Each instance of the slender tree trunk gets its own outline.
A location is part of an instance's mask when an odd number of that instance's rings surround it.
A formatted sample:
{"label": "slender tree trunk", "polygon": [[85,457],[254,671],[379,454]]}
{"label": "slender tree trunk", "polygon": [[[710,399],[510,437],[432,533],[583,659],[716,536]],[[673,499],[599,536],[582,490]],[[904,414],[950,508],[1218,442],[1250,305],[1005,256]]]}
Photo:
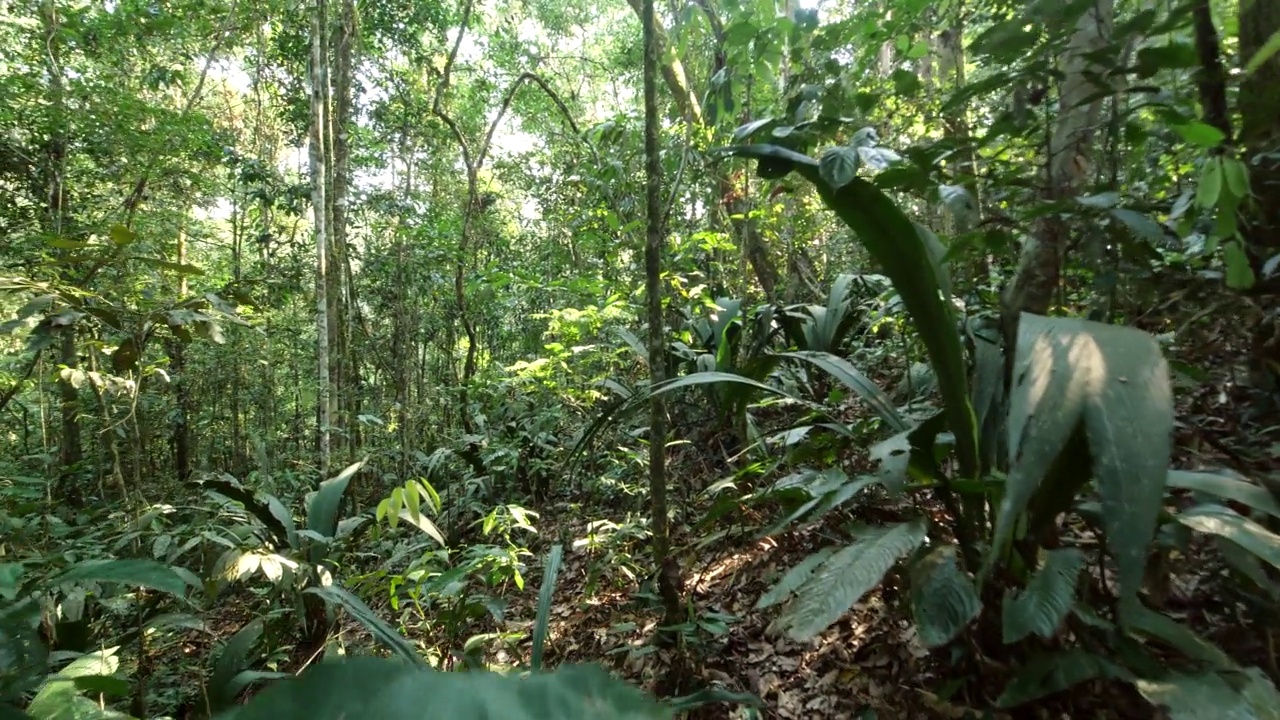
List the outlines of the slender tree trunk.
{"label": "slender tree trunk", "polygon": [[[1275,158],[1274,150],[1280,142],[1280,52],[1263,62],[1245,77],[1239,92],[1241,127],[1239,141],[1250,161],[1250,188],[1254,196],[1253,209],[1242,228],[1246,246],[1257,283],[1253,291],[1259,295],[1266,314],[1253,333],[1251,344],[1251,372],[1254,384],[1275,394],[1280,393],[1280,308],[1275,301],[1280,289],[1280,269],[1273,268],[1270,277],[1265,271],[1280,251],[1280,161]],[[1272,0],[1241,0],[1239,30],[1241,63],[1247,68],[1260,51],[1280,32],[1280,4]]]}
{"label": "slender tree trunk", "polygon": [[[1051,200],[1069,199],[1081,189],[1087,174],[1092,136],[1097,126],[1104,99],[1096,96],[1099,89],[1098,78],[1105,77],[1106,68],[1100,66],[1095,54],[1103,50],[1109,40],[1114,12],[1113,0],[1096,0],[1093,6],[1081,16],[1063,59],[1063,79],[1060,86],[1058,115],[1048,146],[1046,193]],[[1048,312],[1060,280],[1062,268],[1070,241],[1070,229],[1064,218],[1050,214],[1042,220],[1036,232],[1023,246],[1017,273],[1006,294],[1005,303],[1008,318],[1015,318],[1018,311],[1044,314]]]}
{"label": "slender tree trunk", "polygon": [[[642,16],[644,45],[644,84],[647,234],[645,252],[650,387],[655,387],[663,380],[665,364],[665,336],[661,271],[664,236],[661,194],[661,160],[659,150],[659,118],[657,105],[658,43],[653,0],[645,0]],[[661,395],[653,394],[650,398],[649,455],[649,479],[651,499],[651,527],[658,586],[664,607],[663,627],[680,623],[682,611],[679,564],[670,553],[665,456],[667,429],[664,403]]]}
{"label": "slender tree trunk", "polygon": [[333,379],[335,396],[340,412],[335,416],[345,433],[343,444],[347,451],[347,462],[354,459],[358,431],[355,371],[355,360],[351,348],[354,318],[354,289],[349,271],[349,256],[347,210],[350,184],[349,149],[353,107],[353,47],[356,41],[356,13],[353,0],[342,0],[340,14],[333,33],[335,77],[334,82],[332,137],[332,240],[334,267],[330,273],[330,303],[333,309],[331,330],[338,344],[331,360],[337,373]]}
{"label": "slender tree trunk", "polygon": [[[1246,226],[1245,236],[1258,268],[1280,250],[1280,162],[1274,158],[1274,149],[1280,142],[1280,53],[1276,53],[1246,76],[1239,91],[1241,126],[1239,141],[1247,153],[1259,161],[1247,163],[1251,167],[1250,187],[1255,196],[1254,211]],[[1280,29],[1280,4],[1272,0],[1241,0],[1239,41],[1241,62],[1245,67]],[[1280,277],[1272,283],[1280,287]]]}
{"label": "slender tree trunk", "polygon": [[[41,4],[41,18],[44,30],[45,59],[48,76],[51,132],[46,144],[43,168],[43,184],[46,195],[43,223],[45,233],[55,237],[63,234],[67,193],[65,178],[67,163],[67,116],[59,34],[61,19],[53,0],[44,0]],[[83,500],[82,491],[76,486],[75,471],[84,458],[79,421],[79,393],[67,376],[59,379],[61,425],[59,495],[74,506],[80,506]],[[71,370],[78,367],[78,351],[76,341],[76,328],[72,323],[60,331],[60,363]]]}
{"label": "slender tree trunk", "polygon": [[[190,445],[189,419],[191,412],[191,395],[186,370],[185,344],[179,338],[173,337],[167,340],[167,349],[170,360],[169,370],[175,405],[175,410],[171,431],[171,439],[175,474],[180,483],[184,483],[190,476],[192,453]],[[180,228],[177,237],[176,259],[179,264],[186,264],[186,241],[185,228]],[[186,274],[179,274],[178,300],[184,300],[188,293],[188,283]]]}
{"label": "slender tree trunk", "polygon": [[325,34],[327,7],[326,0],[316,0],[312,12],[311,24],[312,38],[310,75],[312,127],[310,146],[310,173],[317,259],[316,272],[317,384],[317,461],[321,478],[328,476],[330,461],[330,440],[329,431],[331,423],[330,386],[330,312],[328,298],[328,235],[329,227],[327,189],[327,160],[328,122],[327,93],[328,81],[326,67],[328,59],[325,47]]}

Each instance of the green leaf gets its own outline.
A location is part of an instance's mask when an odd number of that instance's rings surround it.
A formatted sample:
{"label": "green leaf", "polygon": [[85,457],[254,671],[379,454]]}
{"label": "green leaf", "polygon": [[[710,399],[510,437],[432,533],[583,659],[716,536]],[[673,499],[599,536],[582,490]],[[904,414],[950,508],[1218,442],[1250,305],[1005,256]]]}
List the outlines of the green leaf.
{"label": "green leaf", "polygon": [[1199,207],[1206,210],[1213,208],[1217,205],[1221,193],[1223,178],[1221,159],[1215,156],[1208,159],[1202,167],[1199,181],[1196,192],[1196,202]]}
{"label": "green leaf", "polygon": [[1116,208],[1109,211],[1111,216],[1122,222],[1138,238],[1153,244],[1161,243],[1164,239],[1164,232],[1160,225],[1144,214],[1126,208]]}
{"label": "green leaf", "polygon": [[97,705],[79,695],[78,681],[94,676],[111,676],[118,670],[120,661],[116,654],[117,648],[113,647],[92,652],[77,658],[47,680],[26,709],[27,714],[35,720],[77,720],[83,717],[102,717],[101,713],[86,716],[85,709],[97,709]]}
{"label": "green leaf", "polygon": [[168,565],[145,559],[120,559],[118,560],[90,560],[77,563],[51,581],[52,585],[93,582],[106,583],[117,583],[125,585],[142,587],[162,591],[178,597],[183,597],[189,585],[181,575]]}
{"label": "green leaf", "polygon": [[822,154],[819,165],[821,176],[829,185],[836,189],[843,187],[856,177],[860,159],[856,149],[844,146],[830,147]]}
{"label": "green leaf", "polygon": [[1243,199],[1250,193],[1248,171],[1244,163],[1234,157],[1221,157],[1225,186],[1235,199]]}
{"label": "green leaf", "polygon": [[1243,504],[1274,517],[1280,517],[1280,502],[1266,489],[1230,471],[1199,472],[1170,469],[1166,481],[1167,487],[1196,491]]}
{"label": "green leaf", "polygon": [[[435,523],[420,512],[416,517],[406,508],[395,507],[394,517],[403,520],[416,527],[425,534],[437,542],[443,547],[447,548],[448,544],[443,534]],[[397,522],[390,522],[392,528],[396,528]],[[394,507],[397,503],[393,500],[389,503]],[[383,512],[381,503],[378,512]],[[404,493],[400,493],[395,496],[398,498]]]}
{"label": "green leaf", "polygon": [[856,177],[841,188],[834,188],[822,177],[817,163],[807,156],[774,146],[751,145],[728,148],[728,153],[760,159],[760,173],[798,171],[817,188],[822,199],[858,237],[892,282],[923,340],[937,377],[949,424],[956,439],[956,452],[963,476],[974,476],[978,466],[976,422],[968,391],[968,370],[951,303],[943,299],[943,288],[931,249],[915,226],[888,197],[871,183]]}
{"label": "green leaf", "polygon": [[413,664],[420,665],[424,662],[414,645],[386,623],[359,598],[342,588],[330,585],[306,588],[305,592],[318,595],[327,601],[342,607],[369,630],[375,639],[401,658]]}
{"label": "green leaf", "polygon": [[1051,638],[1056,634],[1061,624],[1074,605],[1076,586],[1080,570],[1084,567],[1086,559],[1082,552],[1074,548],[1063,548],[1047,551],[1043,565],[1035,572],[1022,592],[1014,594],[1012,590],[1007,592],[1003,608],[1003,639],[1006,644],[1015,643],[1033,632],[1043,638]]}
{"label": "green leaf", "polygon": [[732,137],[734,142],[742,142],[748,140],[754,135],[764,128],[777,122],[777,118],[767,117],[752,121],[738,127],[734,132]]}
{"label": "green leaf", "polygon": [[1118,568],[1121,619],[1142,585],[1148,545],[1154,535],[1171,453],[1173,410],[1168,366],[1154,337],[1139,330],[1071,318],[1050,318],[1024,313],[1020,320],[1008,417],[1009,469],[1005,498],[1000,506],[992,548],[984,567],[984,576],[1011,541],[1014,526],[1080,427],[1086,433],[1093,474],[1100,486],[1106,542]]}
{"label": "green leaf", "polygon": [[894,91],[899,97],[906,98],[911,98],[916,96],[923,88],[923,83],[920,79],[917,73],[901,68],[893,71],[890,78],[894,85]]}
{"label": "green leaf", "polygon": [[133,231],[124,225],[116,224],[111,227],[109,231],[109,238],[119,247],[125,247],[136,241],[137,237]]}
{"label": "green leaf", "polygon": [[793,640],[804,642],[814,637],[838,620],[865,594],[879,584],[891,567],[922,544],[926,536],[924,521],[915,520],[886,528],[869,529],[863,538],[829,557],[796,593],[797,597],[777,621]]}
{"label": "green leaf", "polygon": [[1203,663],[1215,669],[1234,669],[1236,666],[1229,656],[1212,643],[1202,638],[1198,634],[1164,614],[1139,605],[1131,615],[1131,628],[1134,633],[1158,639],[1190,659]]}
{"label": "green leaf", "polygon": [[1262,46],[1253,55],[1246,63],[1244,69],[1244,73],[1246,76],[1255,72],[1278,52],[1280,52],[1280,31],[1275,31]]}
{"label": "green leaf", "polygon": [[998,707],[1009,708],[1018,706],[1070,688],[1087,681],[1102,678],[1121,678],[1127,675],[1125,671],[1104,658],[1080,649],[1073,649],[1036,656],[1020,665],[996,702]]}
{"label": "green leaf", "polygon": [[970,577],[961,570],[957,561],[957,548],[953,545],[944,545],[932,551],[913,566],[911,572],[911,595],[913,615],[922,644],[930,648],[939,647],[950,642],[981,612],[982,604]]}
{"label": "green leaf", "polygon": [[265,625],[262,618],[255,618],[239,629],[223,646],[214,665],[208,685],[209,702],[212,710],[216,712],[231,707],[235,702],[239,688],[234,681],[237,675],[252,662],[252,653],[264,631]]}
{"label": "green leaf", "polygon": [[1175,516],[1178,521],[1199,532],[1219,536],[1236,543],[1273,567],[1280,568],[1280,535],[1271,532],[1261,525],[1224,506],[1214,505],[1201,505]]}
{"label": "green leaf", "polygon": [[1114,191],[1100,193],[1091,195],[1076,197],[1077,202],[1087,207],[1098,209],[1110,209],[1118,205],[1121,200],[1120,194]]}
{"label": "green leaf", "polygon": [[1172,125],[1173,129],[1187,142],[1204,149],[1212,149],[1218,147],[1226,138],[1225,134],[1216,127],[1200,121],[1193,120],[1187,123]]}
{"label": "green leaf", "polygon": [[1226,280],[1228,287],[1237,290],[1244,290],[1252,287],[1255,283],[1255,276],[1242,243],[1237,241],[1223,243],[1224,258],[1226,266]]}
{"label": "green leaf", "polygon": [[849,388],[869,406],[895,431],[906,431],[908,426],[899,414],[888,396],[874,383],[849,362],[843,358],[827,352],[805,351],[795,351],[777,354],[784,359],[796,359],[812,364],[821,369]]}
{"label": "green leaf", "polygon": [[276,543],[287,543],[290,548],[298,549],[298,543],[295,524],[291,515],[280,500],[271,495],[254,493],[244,488],[235,478],[228,474],[217,477],[206,477],[200,481],[200,486],[212,492],[239,503],[263,525]]}
{"label": "green leaf", "polygon": [[346,467],[337,475],[320,483],[320,487],[311,498],[307,508],[307,529],[327,538],[335,538],[340,504],[352,478],[365,464],[367,458]]}
{"label": "green leaf", "polygon": [[1002,63],[1015,59],[1036,44],[1041,31],[1021,16],[992,26],[977,36],[968,47],[973,56],[988,55],[998,62]]}
{"label": "green leaf", "polygon": [[563,553],[563,546],[557,542],[551,549],[545,562],[542,582],[539,592],[539,599],[532,640],[532,651],[530,669],[535,672],[542,670],[542,656],[550,618],[550,613],[555,586],[561,565]]}
{"label": "green leaf", "polygon": [[779,581],[760,597],[755,605],[755,609],[760,610],[777,604],[785,600],[806,583],[812,576],[815,570],[835,552],[835,547],[825,547],[810,555],[787,571]]}
{"label": "green leaf", "polygon": [[411,666],[386,658],[356,657],[314,665],[297,677],[278,681],[221,720],[352,720],[356,718],[413,718],[417,720],[459,720],[484,717],[514,720],[670,720],[672,711],[597,666],[563,666],[550,673],[538,673],[527,678],[488,672],[440,672]]}
{"label": "green leaf", "polygon": [[1255,720],[1259,717],[1250,706],[1247,698],[1231,686],[1217,673],[1190,675],[1172,673],[1169,677],[1158,680],[1136,679],[1133,684],[1149,703],[1167,709],[1170,720]]}
{"label": "green leaf", "polygon": [[804,406],[816,409],[822,409],[817,405],[804,400],[781,389],[744,376],[731,373],[715,371],[702,371],[663,382],[649,394],[637,393],[627,404],[638,404],[647,401],[649,396],[664,394],[687,387],[725,383],[742,385],[765,391],[771,394],[788,399]]}
{"label": "green leaf", "polygon": [[1140,78],[1148,78],[1154,76],[1159,70],[1198,67],[1199,61],[1194,46],[1189,43],[1181,42],[1170,42],[1164,45],[1147,47],[1138,50],[1137,57],[1138,74]]}
{"label": "green leaf", "polygon": [[1244,670],[1248,680],[1242,692],[1259,720],[1280,720],[1280,694],[1270,678],[1258,668],[1251,667]]}
{"label": "green leaf", "polygon": [[170,261],[159,258],[137,256],[133,256],[131,259],[153,267],[164,269],[176,272],[182,275],[199,276],[204,275],[204,270],[198,266]]}

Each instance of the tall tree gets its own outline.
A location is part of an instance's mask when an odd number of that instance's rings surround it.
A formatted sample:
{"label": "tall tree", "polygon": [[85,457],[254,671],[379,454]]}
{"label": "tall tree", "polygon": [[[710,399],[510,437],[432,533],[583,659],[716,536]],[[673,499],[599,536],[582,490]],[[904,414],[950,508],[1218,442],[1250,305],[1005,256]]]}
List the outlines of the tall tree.
{"label": "tall tree", "polygon": [[[659,145],[659,114],[657,100],[658,51],[654,0],[645,0],[642,15],[644,47],[643,73],[646,224],[645,266],[650,387],[656,387],[663,381],[665,362],[665,340],[661,270],[664,239],[662,203],[662,172]],[[649,440],[649,474],[652,542],[659,592],[663,602],[665,616],[662,626],[670,626],[680,622],[681,603],[679,562],[670,554],[666,473],[666,443],[667,429],[665,405],[661,394],[650,395]]]}
{"label": "tall tree", "polygon": [[327,10],[326,0],[315,0],[311,20],[311,56],[309,69],[311,118],[311,132],[309,154],[316,258],[317,400],[317,460],[321,478],[328,474],[330,455],[331,402],[330,397],[330,306],[327,299],[329,270],[328,263],[329,230],[328,175],[329,129],[328,118],[328,56],[325,30]]}
{"label": "tall tree", "polygon": [[[1093,137],[1106,96],[1099,91],[1100,79],[1106,77],[1105,63],[1099,59],[1109,43],[1114,14],[1113,0],[1096,0],[1078,19],[1061,62],[1062,79],[1059,88],[1058,115],[1047,144],[1046,193],[1049,200],[1062,200],[1072,197],[1082,189],[1087,173]],[[1017,274],[1010,286],[1005,302],[1008,313],[1026,312],[1047,314],[1057,289],[1070,240],[1070,228],[1065,218],[1057,214],[1049,214],[1041,220],[1034,235],[1027,240],[1021,252]]]}
{"label": "tall tree", "polygon": [[1280,4],[1272,0],[1241,0],[1239,23],[1240,59],[1246,74],[1239,93],[1241,124],[1239,142],[1251,160],[1249,185],[1255,199],[1253,212],[1246,218],[1243,233],[1254,274],[1258,282],[1256,289],[1269,306],[1264,321],[1258,324],[1252,338],[1251,358],[1257,384],[1274,392],[1280,385],[1280,309],[1274,301],[1280,290],[1280,269],[1275,258],[1280,255],[1280,164],[1275,153],[1280,140],[1280,54],[1268,47],[1280,34]]}

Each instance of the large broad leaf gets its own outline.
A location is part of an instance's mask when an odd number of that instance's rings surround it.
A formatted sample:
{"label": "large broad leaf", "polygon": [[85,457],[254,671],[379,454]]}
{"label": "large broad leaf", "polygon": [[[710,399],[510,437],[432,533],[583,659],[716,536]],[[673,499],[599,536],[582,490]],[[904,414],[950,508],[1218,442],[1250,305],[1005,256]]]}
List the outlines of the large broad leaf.
{"label": "large broad leaf", "polygon": [[972,319],[968,325],[974,348],[973,401],[979,433],[981,466],[985,474],[994,469],[1006,470],[1007,442],[1005,430],[1006,415],[1004,411],[1005,390],[1004,373],[1004,353],[1000,346],[998,329],[990,324],[984,325],[982,319]]}
{"label": "large broad leaf", "polygon": [[909,482],[933,483],[938,481],[940,475],[934,458],[935,448],[945,427],[945,413],[939,413],[926,419],[915,427],[874,444],[869,450],[870,457],[877,467],[875,476],[893,495],[902,492]]}
{"label": "large broad leaf", "polygon": [[936,261],[936,248],[883,192],[867,181],[854,177],[837,189],[825,180],[817,162],[809,157],[777,146],[765,145],[748,145],[725,149],[726,153],[759,159],[760,174],[797,171],[815,186],[823,200],[858,237],[892,282],[923,340],[936,373],[949,424],[957,439],[956,451],[962,475],[973,477],[978,472],[976,422],[968,391],[967,368],[951,304],[943,296],[944,272]]}
{"label": "large broad leaf", "polygon": [[778,619],[777,624],[795,640],[803,642],[812,638],[834,623],[868,592],[881,582],[886,572],[899,560],[913,551],[924,542],[926,534],[924,521],[916,520],[885,528],[870,529],[863,538],[829,557],[796,592],[796,599]]}
{"label": "large broad leaf", "polygon": [[861,398],[894,430],[900,432],[908,429],[907,424],[898,413],[893,403],[883,390],[844,358],[826,352],[806,351],[796,351],[778,354],[785,359],[796,359],[812,364],[821,369],[852,390]]}
{"label": "large broad leaf", "polygon": [[807,582],[812,576],[815,570],[835,552],[835,547],[826,547],[810,555],[787,571],[777,583],[761,596],[755,605],[757,610],[766,608],[784,601]]}
{"label": "large broad leaf", "polygon": [[1228,655],[1215,645],[1201,637],[1197,633],[1164,614],[1140,605],[1131,614],[1131,628],[1135,633],[1159,640],[1191,659],[1205,664],[1214,669],[1235,669],[1236,665]]}
{"label": "large broad leaf", "polygon": [[971,579],[960,567],[957,561],[957,548],[952,545],[944,545],[932,551],[913,566],[911,574],[911,589],[912,609],[920,641],[927,647],[939,647],[953,640],[981,611],[982,604]]}
{"label": "large broad leaf", "polygon": [[188,581],[171,566],[150,560],[142,559],[122,559],[118,560],[91,560],[77,563],[53,580],[51,585],[91,582],[108,582],[153,589],[182,597],[188,587]]}
{"label": "large broad leaf", "polygon": [[1196,472],[1180,470],[1169,470],[1167,478],[1167,487],[1196,491],[1212,495],[1222,499],[1238,502],[1275,517],[1280,517],[1280,502],[1265,488],[1251,482],[1240,476],[1228,471],[1206,472]]}
{"label": "large broad leaf", "polygon": [[116,654],[117,648],[109,648],[83,655],[49,678],[27,707],[26,713],[36,720],[77,720],[84,718],[125,717],[118,713],[106,714],[99,710],[98,704],[80,695],[81,681],[113,675],[118,670],[120,661]]}
{"label": "large broad leaf", "polygon": [[[1172,720],[1259,720],[1276,717],[1277,708],[1273,705],[1256,706],[1249,695],[1233,687],[1220,675],[1213,672],[1196,675],[1173,674],[1160,680],[1138,679],[1133,683],[1139,692],[1152,704],[1164,708]],[[1263,704],[1274,699],[1275,691],[1272,685],[1269,699],[1263,688],[1255,688],[1254,697]],[[1270,687],[1270,682],[1259,676],[1253,676],[1252,683],[1261,682]]]}
{"label": "large broad leaf", "polygon": [[542,584],[539,591],[539,597],[532,642],[532,651],[530,667],[535,672],[542,669],[542,656],[550,618],[550,613],[555,586],[560,568],[563,555],[563,545],[556,543],[552,548],[545,562]]}
{"label": "large broad leaf", "polygon": [[1008,421],[1010,464],[1007,493],[1000,507],[992,553],[988,556],[987,571],[1007,547],[1017,521],[1078,430],[1085,430],[1093,474],[1099,485],[1107,544],[1118,568],[1121,621],[1136,602],[1144,574],[1148,544],[1154,535],[1170,458],[1173,421],[1172,397],[1167,364],[1154,337],[1138,330],[1070,318],[1050,318],[1024,313],[1020,319]]}
{"label": "large broad leaf", "polygon": [[1023,591],[1015,595],[1011,593],[1007,594],[1003,606],[1003,634],[1005,643],[1014,643],[1032,633],[1045,638],[1053,636],[1074,604],[1076,587],[1080,571],[1084,566],[1086,558],[1080,550],[1072,547],[1047,551],[1044,563],[1033,575]]}
{"label": "large broad leaf", "polygon": [[253,658],[253,652],[263,633],[265,625],[262,618],[255,618],[245,625],[226,642],[218,656],[208,683],[208,699],[211,709],[215,712],[232,707],[241,688],[235,683],[235,678],[250,665]]}
{"label": "large broad leaf", "polygon": [[637,393],[637,398],[642,395],[645,402],[652,395],[661,395],[680,389],[699,385],[732,384],[743,385],[772,394],[815,409],[820,407],[778,388],[742,375],[717,371],[703,371],[665,381],[655,388],[651,394]]}
{"label": "large broad leaf", "polygon": [[281,502],[273,496],[266,494],[259,495],[243,487],[234,477],[225,474],[221,477],[211,476],[203,479],[199,482],[202,487],[226,498],[240,503],[270,532],[275,543],[286,544],[293,549],[298,547],[296,529],[292,516]]}
{"label": "large broad leaf", "polygon": [[1261,525],[1224,506],[1214,505],[1202,505],[1177,515],[1178,521],[1197,531],[1222,537],[1235,543],[1276,568],[1280,568],[1280,535],[1271,532]]}
{"label": "large broad leaf", "polygon": [[332,538],[336,535],[339,510],[344,495],[352,477],[364,466],[367,458],[346,467],[337,475],[321,483],[319,488],[311,498],[307,508],[307,529],[327,538]]}
{"label": "large broad leaf", "polygon": [[1070,688],[1087,681],[1102,678],[1112,679],[1126,677],[1127,673],[1106,659],[1080,649],[1074,649],[1037,656],[1020,666],[997,701],[998,706],[1004,708],[1015,707]]}
{"label": "large broad leaf", "polygon": [[415,646],[384,621],[359,598],[342,588],[334,586],[318,586],[309,588],[305,592],[321,596],[327,601],[341,606],[369,630],[375,639],[404,660],[416,665],[424,664]]}
{"label": "large broad leaf", "polygon": [[595,666],[567,666],[526,678],[486,672],[446,673],[411,666],[390,659],[363,657],[317,664],[296,678],[280,681],[255,696],[248,704],[225,716],[225,720],[351,720],[355,718],[413,718],[417,720],[461,720],[465,718],[501,718],[505,720],[654,720],[670,718],[672,713],[644,694]]}

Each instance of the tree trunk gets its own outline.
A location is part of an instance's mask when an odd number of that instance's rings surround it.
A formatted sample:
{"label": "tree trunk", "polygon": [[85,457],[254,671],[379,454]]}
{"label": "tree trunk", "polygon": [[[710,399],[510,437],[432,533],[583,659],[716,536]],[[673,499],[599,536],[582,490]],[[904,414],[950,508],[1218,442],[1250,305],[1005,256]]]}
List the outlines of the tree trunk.
{"label": "tree trunk", "polygon": [[[643,75],[645,118],[644,140],[646,164],[646,206],[647,226],[645,254],[650,387],[655,387],[663,380],[665,363],[665,338],[662,303],[661,266],[664,238],[661,193],[661,161],[659,153],[659,117],[657,107],[658,42],[653,0],[644,0],[642,17],[644,46],[644,71]],[[665,460],[665,449],[667,432],[664,402],[660,394],[652,394],[650,398],[649,455],[649,480],[651,499],[651,528],[657,584],[664,606],[663,627],[681,622],[682,606],[679,586],[680,576],[678,561],[670,555]]]}
{"label": "tree trunk", "polygon": [[[1265,272],[1269,263],[1280,251],[1280,160],[1276,159],[1275,150],[1280,141],[1280,53],[1274,54],[1245,76],[1238,95],[1241,123],[1239,142],[1245,151],[1250,169],[1249,182],[1254,198],[1252,209],[1241,230],[1257,283],[1253,290],[1262,298],[1266,315],[1254,331],[1251,344],[1251,369],[1255,386],[1274,392],[1280,389],[1280,311],[1275,302],[1275,295],[1280,292],[1280,272],[1273,268],[1270,277]],[[1280,4],[1272,0],[1241,0],[1239,31],[1241,63],[1247,68],[1251,61],[1280,30]]]}
{"label": "tree trunk", "polygon": [[328,235],[329,227],[327,190],[328,92],[327,54],[324,29],[327,24],[327,0],[316,0],[312,12],[311,25],[312,37],[310,77],[311,92],[310,97],[312,128],[309,153],[315,240],[317,256],[316,275],[317,378],[317,460],[321,478],[328,476],[330,461],[330,443],[329,430],[331,422],[330,389],[330,349],[329,345],[330,313],[328,298]]}
{"label": "tree trunk", "polygon": [[[1245,227],[1245,238],[1255,263],[1255,274],[1265,286],[1266,280],[1258,270],[1271,257],[1280,250],[1280,161],[1275,159],[1274,150],[1280,143],[1280,52],[1273,55],[1245,77],[1238,96],[1241,121],[1240,143],[1250,158],[1250,187],[1255,197],[1254,211]],[[1280,28],[1280,4],[1270,0],[1242,0],[1240,7],[1240,54],[1242,65],[1247,65]],[[1280,286],[1280,278],[1274,283]]]}
{"label": "tree trunk", "polygon": [[333,33],[335,75],[334,84],[332,136],[332,193],[331,197],[333,265],[330,275],[331,337],[338,342],[331,357],[333,395],[338,407],[334,417],[340,429],[347,431],[342,444],[347,450],[347,462],[353,460],[356,452],[355,433],[358,427],[354,375],[355,363],[351,348],[354,308],[353,288],[350,283],[347,210],[350,183],[349,150],[353,109],[353,47],[356,40],[356,16],[353,0],[342,0],[340,16]]}
{"label": "tree trunk", "polygon": [[[55,238],[64,232],[66,195],[65,176],[67,164],[67,119],[59,38],[60,18],[52,0],[41,2],[41,16],[44,32],[45,58],[49,81],[48,91],[50,108],[50,135],[46,144],[42,170],[45,205],[42,224],[45,233]],[[60,377],[59,382],[61,425],[59,495],[76,508],[83,504],[83,496],[74,474],[83,459],[82,440],[79,423],[79,393],[68,377]],[[69,325],[60,330],[60,363],[71,370],[79,366],[75,325]]]}
{"label": "tree trunk", "polygon": [[[182,340],[175,337],[167,340],[167,351],[170,358],[169,370],[175,405],[175,410],[171,431],[171,440],[175,474],[180,483],[185,483],[191,473],[191,461],[192,455],[190,443],[189,418],[191,414],[190,390],[186,372],[185,345]],[[186,264],[186,238],[184,229],[180,227],[177,238],[176,259],[180,265]],[[178,293],[179,302],[184,300],[188,293],[188,283],[186,274],[180,274]]]}
{"label": "tree trunk", "polygon": [[[1050,200],[1067,199],[1080,191],[1086,177],[1092,138],[1105,98],[1096,97],[1099,86],[1095,79],[1105,77],[1106,67],[1102,67],[1096,55],[1106,47],[1110,36],[1114,11],[1113,0],[1096,0],[1093,6],[1082,15],[1070,40],[1062,63],[1063,79],[1060,86],[1058,115],[1048,146],[1046,194]],[[1048,215],[1040,222],[1036,233],[1023,245],[1017,273],[1005,296],[1006,319],[1016,318],[1019,311],[1047,315],[1058,286],[1070,236],[1070,229],[1066,221],[1058,215]]]}

